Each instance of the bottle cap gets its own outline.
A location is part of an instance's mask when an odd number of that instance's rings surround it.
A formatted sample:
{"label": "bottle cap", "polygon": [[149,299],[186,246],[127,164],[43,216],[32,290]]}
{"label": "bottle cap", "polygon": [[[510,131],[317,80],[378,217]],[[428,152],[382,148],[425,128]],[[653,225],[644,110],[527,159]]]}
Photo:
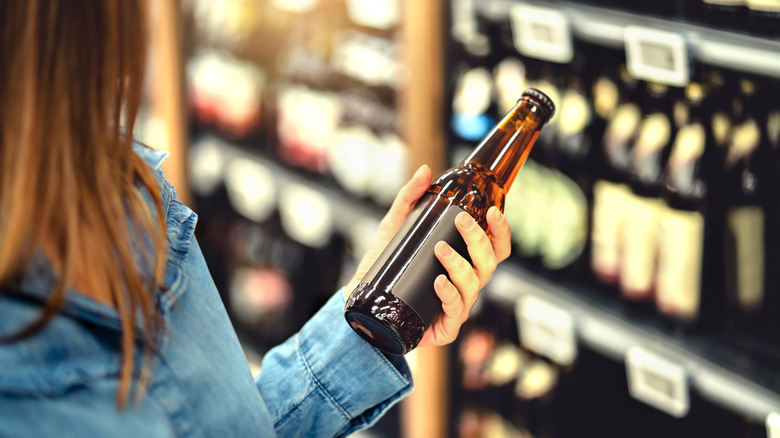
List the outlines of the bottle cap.
{"label": "bottle cap", "polygon": [[546,111],[548,120],[552,118],[555,113],[555,105],[552,100],[544,93],[535,88],[528,88],[522,93],[522,98],[528,98]]}

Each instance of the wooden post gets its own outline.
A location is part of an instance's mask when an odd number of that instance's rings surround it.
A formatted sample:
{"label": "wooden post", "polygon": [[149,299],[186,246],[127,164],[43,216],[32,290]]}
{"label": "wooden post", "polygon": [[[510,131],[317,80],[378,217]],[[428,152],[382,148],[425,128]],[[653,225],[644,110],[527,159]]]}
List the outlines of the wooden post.
{"label": "wooden post", "polygon": [[189,198],[186,168],[187,137],[184,89],[184,75],[181,28],[180,0],[150,1],[150,31],[149,58],[151,73],[148,85],[150,110],[155,140],[149,140],[150,145],[160,150],[166,150],[171,154],[162,167],[167,177],[176,188],[179,200],[187,205]]}
{"label": "wooden post", "polygon": [[[445,164],[443,105],[444,88],[442,28],[443,18],[443,0],[432,0],[414,1],[402,1],[402,64],[406,71],[399,93],[400,113],[402,120],[402,135],[410,149],[412,171],[423,164],[428,164],[435,175],[444,170]],[[415,390],[401,405],[402,430],[404,438],[444,438],[447,431],[448,396],[447,385],[447,347],[430,347],[412,351],[409,358],[415,382]]]}

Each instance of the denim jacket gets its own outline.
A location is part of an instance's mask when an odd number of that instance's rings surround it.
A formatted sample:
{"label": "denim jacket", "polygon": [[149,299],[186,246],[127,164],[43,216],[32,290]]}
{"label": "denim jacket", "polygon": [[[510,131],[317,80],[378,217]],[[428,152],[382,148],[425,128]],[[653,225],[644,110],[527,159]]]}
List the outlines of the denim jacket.
{"label": "denim jacket", "polygon": [[[167,227],[166,293],[157,291],[157,305],[166,327],[158,349],[153,353],[151,378],[145,396],[137,400],[131,396],[125,409],[118,412],[116,402],[121,355],[118,313],[113,308],[70,290],[62,309],[43,330],[32,337],[10,344],[0,344],[0,437],[76,437],[95,436],[128,437],[240,437],[343,436],[370,425],[411,390],[411,374],[403,358],[387,357],[357,336],[343,319],[344,297],[338,291],[298,333],[265,355],[260,374],[254,379],[193,234],[197,217],[192,211],[176,200],[176,193],[159,168],[166,155],[137,144],[136,151],[153,168],[161,190]],[[33,262],[16,293],[0,293],[0,335],[8,335],[36,319],[53,285],[53,276],[44,263]],[[140,370],[142,353],[138,348],[135,370]]]}

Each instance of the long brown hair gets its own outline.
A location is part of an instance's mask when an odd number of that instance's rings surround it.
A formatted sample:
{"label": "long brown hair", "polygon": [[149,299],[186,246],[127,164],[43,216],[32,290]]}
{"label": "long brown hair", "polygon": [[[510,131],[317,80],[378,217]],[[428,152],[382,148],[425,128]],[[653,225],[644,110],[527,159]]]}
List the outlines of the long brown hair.
{"label": "long brown hair", "polygon": [[[0,0],[0,286],[18,281],[37,251],[43,251],[59,279],[38,320],[11,336],[11,341],[31,336],[43,328],[60,309],[79,268],[88,267],[89,284],[102,291],[110,291],[110,298],[120,317],[122,359],[117,403],[122,408],[133,385],[135,336],[141,335],[145,341],[144,357],[149,359],[155,335],[161,327],[153,292],[162,283],[165,261],[165,227],[160,193],[151,170],[133,151],[131,134],[142,96],[146,39],[146,6],[143,0]],[[151,193],[155,208],[149,209],[137,187],[141,186]],[[140,313],[143,321],[142,333],[137,333],[135,322]]]}

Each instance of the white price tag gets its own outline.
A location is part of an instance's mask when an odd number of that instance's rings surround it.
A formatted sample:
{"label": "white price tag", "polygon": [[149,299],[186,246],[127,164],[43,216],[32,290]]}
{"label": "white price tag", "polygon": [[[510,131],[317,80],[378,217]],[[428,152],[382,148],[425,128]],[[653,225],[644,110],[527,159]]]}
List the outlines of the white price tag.
{"label": "white price tag", "polygon": [[689,81],[689,62],[686,39],[681,34],[636,26],[626,26],[624,36],[628,68],[631,75],[638,79],[652,81],[674,86],[685,86]]}
{"label": "white price tag", "polygon": [[626,363],[629,391],[632,397],[676,417],[681,418],[685,416],[689,409],[689,399],[687,375],[685,370],[682,366],[660,356],[642,347],[635,346],[628,349],[626,356]]}
{"label": "white price tag", "polygon": [[547,357],[561,365],[569,365],[573,363],[577,354],[574,320],[570,313],[532,294],[524,294],[517,300],[516,311],[521,344],[530,350]]}
{"label": "white price tag", "polygon": [[510,11],[510,15],[513,34],[513,41],[516,49],[522,54],[533,58],[560,63],[567,63],[571,61],[573,56],[572,40],[567,16],[559,10],[526,4],[512,4]]}
{"label": "white price tag", "polygon": [[780,438],[780,414],[773,412],[767,416],[766,423],[767,438]]}

